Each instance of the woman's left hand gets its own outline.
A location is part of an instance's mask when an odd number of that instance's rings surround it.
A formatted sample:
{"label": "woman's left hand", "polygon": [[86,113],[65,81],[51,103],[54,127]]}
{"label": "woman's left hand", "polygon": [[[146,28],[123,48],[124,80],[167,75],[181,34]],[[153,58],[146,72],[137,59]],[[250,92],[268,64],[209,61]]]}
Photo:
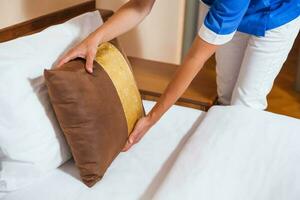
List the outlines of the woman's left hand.
{"label": "woman's left hand", "polygon": [[153,123],[149,116],[145,116],[138,120],[138,121],[135,126],[126,143],[122,151],[125,152],[131,148],[134,144],[138,143],[141,139],[151,127],[152,127]]}
{"label": "woman's left hand", "polygon": [[198,36],[195,39],[192,46],[183,62],[182,66],[178,69],[174,77],[164,92],[159,99],[156,104],[148,114],[147,116],[142,118],[138,121],[125,146],[122,151],[126,151],[129,149],[140,140],[151,127],[151,126],[155,124],[168,109],[175,103],[188,87],[193,79],[201,69],[206,61],[211,57],[216,50],[218,46],[210,44],[205,41]]}

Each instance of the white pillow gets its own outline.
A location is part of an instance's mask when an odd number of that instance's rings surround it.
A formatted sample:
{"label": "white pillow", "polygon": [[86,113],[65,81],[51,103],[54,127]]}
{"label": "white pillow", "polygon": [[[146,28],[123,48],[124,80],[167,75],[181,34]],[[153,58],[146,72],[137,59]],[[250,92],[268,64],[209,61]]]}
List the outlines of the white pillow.
{"label": "white pillow", "polygon": [[61,132],[50,104],[46,87],[44,83],[43,72],[44,68],[51,68],[60,56],[68,49],[76,44],[102,24],[102,20],[98,11],[81,15],[62,24],[53,26],[46,29],[39,33],[24,37],[0,44],[0,153],[0,157],[1,161],[0,166],[0,191],[9,191],[17,189],[28,184],[45,172],[59,166],[70,158],[70,152]]}
{"label": "white pillow", "polygon": [[300,194],[300,120],[288,117],[238,106],[222,107],[219,106],[211,108],[195,132],[189,139],[180,154],[165,180],[159,189],[154,199],[175,199],[236,200],[277,200],[282,199],[295,200],[299,200]]}

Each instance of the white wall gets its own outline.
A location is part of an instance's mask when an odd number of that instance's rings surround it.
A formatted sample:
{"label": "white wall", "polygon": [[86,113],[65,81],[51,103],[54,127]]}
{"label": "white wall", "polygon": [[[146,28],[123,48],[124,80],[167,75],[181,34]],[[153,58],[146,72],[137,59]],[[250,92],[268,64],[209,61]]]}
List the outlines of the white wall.
{"label": "white wall", "polygon": [[68,7],[85,2],[90,1],[88,0],[1,0],[0,3],[0,29],[9,26],[40,16]]}
{"label": "white wall", "polygon": [[[120,41],[127,55],[139,57],[154,60],[178,64],[181,62],[182,42],[183,39],[185,0],[157,0],[150,15],[136,28],[120,37]],[[114,11],[128,0],[96,0],[96,4],[97,8],[102,8],[114,10]]]}

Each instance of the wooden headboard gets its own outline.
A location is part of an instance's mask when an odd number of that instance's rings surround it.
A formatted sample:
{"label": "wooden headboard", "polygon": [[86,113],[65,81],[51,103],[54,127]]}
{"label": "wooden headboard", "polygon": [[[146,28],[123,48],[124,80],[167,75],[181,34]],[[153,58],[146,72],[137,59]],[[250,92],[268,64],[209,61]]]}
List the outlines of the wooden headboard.
{"label": "wooden headboard", "polygon": [[[50,26],[57,24],[62,23],[70,19],[86,12],[98,10],[95,7],[95,1],[90,1],[78,5],[61,10],[36,18],[2,29],[0,29],[0,42],[4,42],[7,41],[23,36],[35,33],[40,31]],[[100,9],[99,11],[104,21],[108,19],[113,13],[112,11],[108,10],[104,10]]]}

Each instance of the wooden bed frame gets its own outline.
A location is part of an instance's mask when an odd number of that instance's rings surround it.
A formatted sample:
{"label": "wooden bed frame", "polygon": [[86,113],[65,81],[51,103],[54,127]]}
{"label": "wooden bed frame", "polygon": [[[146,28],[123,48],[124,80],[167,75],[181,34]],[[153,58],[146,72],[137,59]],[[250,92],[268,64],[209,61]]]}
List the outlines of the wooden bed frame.
{"label": "wooden bed frame", "polygon": [[[95,1],[91,1],[77,5],[42,16],[33,19],[2,29],[0,29],[0,42],[3,42],[18,38],[19,37],[32,34],[40,31],[50,26],[57,24],[62,23],[70,19],[86,12],[92,11],[96,11],[95,5]],[[98,11],[102,14],[103,20],[107,20],[113,13],[112,11],[99,9],[101,10]]]}
{"label": "wooden bed frame", "polygon": [[[129,57],[136,80],[143,99],[152,100],[157,100],[163,92],[177,70],[177,66],[171,64],[152,61],[133,57]],[[91,1],[61,10],[20,23],[0,30],[0,42],[8,41],[23,36],[38,32],[50,26],[64,22],[83,13],[97,10],[95,6],[95,1]],[[216,101],[217,97],[215,78],[215,74],[213,70],[207,70],[204,66],[204,68],[193,81],[190,86],[180,99],[178,100],[176,104],[189,107],[207,111]],[[104,21],[113,15],[113,11],[98,9]]]}

